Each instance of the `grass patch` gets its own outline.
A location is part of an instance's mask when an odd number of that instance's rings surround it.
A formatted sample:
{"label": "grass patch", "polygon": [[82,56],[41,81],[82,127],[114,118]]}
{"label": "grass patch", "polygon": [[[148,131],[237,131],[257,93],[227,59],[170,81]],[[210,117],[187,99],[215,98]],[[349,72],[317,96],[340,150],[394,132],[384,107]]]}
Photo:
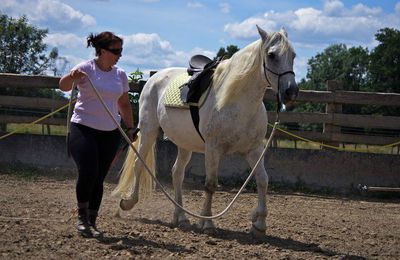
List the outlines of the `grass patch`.
{"label": "grass patch", "polygon": [[41,173],[39,169],[32,166],[10,165],[12,166],[2,167],[2,173],[5,174],[14,176],[24,180],[33,181],[38,179]]}
{"label": "grass patch", "polygon": [[[344,151],[355,152],[373,153],[386,154],[400,154],[400,146],[384,147],[383,149],[381,146],[377,145],[353,144],[346,144],[340,143],[338,148],[345,149],[339,151],[346,152]],[[324,148],[321,144],[317,143],[301,141],[287,140],[281,139],[276,142],[278,148],[302,149],[312,149],[316,150],[327,149],[333,149],[331,148]]]}
{"label": "grass patch", "polygon": [[58,135],[65,136],[67,132],[67,128],[66,126],[48,125],[37,124],[33,125],[25,124],[24,124],[11,123],[7,124],[7,132],[11,132],[17,130],[19,131],[17,133],[33,134],[48,135]]}

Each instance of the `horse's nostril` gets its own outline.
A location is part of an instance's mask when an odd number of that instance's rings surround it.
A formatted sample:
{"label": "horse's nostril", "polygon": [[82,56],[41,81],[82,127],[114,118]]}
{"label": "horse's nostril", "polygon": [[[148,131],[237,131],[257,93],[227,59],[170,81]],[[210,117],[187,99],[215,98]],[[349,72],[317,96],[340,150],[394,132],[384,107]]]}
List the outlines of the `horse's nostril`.
{"label": "horse's nostril", "polygon": [[289,100],[293,100],[296,99],[296,98],[298,94],[298,90],[297,86],[295,87],[291,87],[285,90],[285,95]]}

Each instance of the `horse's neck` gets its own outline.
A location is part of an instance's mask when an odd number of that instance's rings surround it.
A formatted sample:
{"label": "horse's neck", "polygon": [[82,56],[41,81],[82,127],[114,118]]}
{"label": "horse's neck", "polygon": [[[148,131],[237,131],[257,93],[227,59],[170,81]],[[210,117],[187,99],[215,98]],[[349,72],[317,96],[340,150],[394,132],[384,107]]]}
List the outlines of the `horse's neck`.
{"label": "horse's neck", "polygon": [[261,68],[260,71],[256,70],[251,73],[239,83],[243,86],[238,86],[243,90],[237,97],[234,102],[236,104],[243,108],[247,114],[252,114],[258,111],[259,107],[263,100],[264,94],[266,89],[266,85],[265,81],[262,77],[261,72]]}

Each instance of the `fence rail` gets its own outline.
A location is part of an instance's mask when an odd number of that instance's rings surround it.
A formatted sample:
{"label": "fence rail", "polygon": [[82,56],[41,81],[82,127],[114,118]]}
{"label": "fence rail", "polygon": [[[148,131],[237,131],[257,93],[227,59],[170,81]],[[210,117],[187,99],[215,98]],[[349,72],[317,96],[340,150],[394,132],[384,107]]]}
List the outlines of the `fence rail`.
{"label": "fence rail", "polygon": [[[364,134],[348,133],[344,133],[341,127],[354,127],[366,129],[380,129],[383,131],[392,130],[398,133],[400,132],[400,117],[394,116],[366,115],[342,114],[342,104],[349,104],[400,107],[400,94],[394,93],[379,93],[342,91],[340,84],[336,81],[327,81],[327,87],[328,91],[320,91],[300,90],[298,97],[297,102],[326,103],[326,113],[303,113],[289,112],[280,114],[281,123],[315,124],[322,124],[323,128],[323,132],[309,131],[299,131],[295,129],[289,130],[293,134],[319,142],[334,143],[348,143],[361,144],[384,145],[396,142],[400,140],[400,134],[390,136],[362,133]],[[43,76],[32,76],[0,73],[0,88],[50,88],[54,89],[58,88],[59,77]],[[29,109],[33,110],[37,109],[53,111],[67,103],[67,101],[44,98],[12,96],[0,96],[0,109],[10,108],[17,109]],[[0,116],[0,123],[30,123],[39,117],[10,115],[3,113]],[[66,125],[66,118],[48,118],[41,124],[58,125]],[[264,100],[269,101],[275,101],[276,97],[271,89],[268,89],[264,96]],[[277,138],[295,139],[297,138],[278,131]],[[141,87],[136,84],[130,84],[131,91],[141,92]],[[271,122],[275,119],[276,113],[272,111],[268,111],[268,116]]]}

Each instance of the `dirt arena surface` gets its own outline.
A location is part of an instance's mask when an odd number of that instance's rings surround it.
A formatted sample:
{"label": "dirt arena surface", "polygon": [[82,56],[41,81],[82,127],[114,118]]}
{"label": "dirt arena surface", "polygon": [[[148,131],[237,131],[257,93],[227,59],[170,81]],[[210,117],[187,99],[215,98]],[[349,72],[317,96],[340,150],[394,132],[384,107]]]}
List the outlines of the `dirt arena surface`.
{"label": "dirt arena surface", "polygon": [[[122,213],[121,218],[114,217],[116,210],[116,198],[110,198],[110,194],[115,184],[107,182],[98,227],[106,232],[102,239],[88,239],[80,237],[75,230],[75,217],[73,211],[75,205],[74,188],[74,179],[60,176],[22,176],[2,172],[0,176],[0,259],[7,259],[365,259],[400,259],[400,200],[395,198],[387,199],[355,198],[287,193],[269,192],[268,201],[269,214],[267,221],[267,235],[260,239],[253,239],[248,232],[251,224],[250,215],[256,204],[257,199],[255,193],[246,193],[240,196],[238,201],[228,213],[216,221],[217,235],[204,235],[196,226],[197,220],[189,217],[193,226],[185,230],[171,226],[173,207],[161,192],[156,191],[153,197],[139,204],[131,211]],[[187,184],[184,194],[184,205],[198,213],[203,201],[203,193],[201,189],[189,188]],[[215,195],[214,213],[221,212],[234,196],[234,192],[220,191]]]}

